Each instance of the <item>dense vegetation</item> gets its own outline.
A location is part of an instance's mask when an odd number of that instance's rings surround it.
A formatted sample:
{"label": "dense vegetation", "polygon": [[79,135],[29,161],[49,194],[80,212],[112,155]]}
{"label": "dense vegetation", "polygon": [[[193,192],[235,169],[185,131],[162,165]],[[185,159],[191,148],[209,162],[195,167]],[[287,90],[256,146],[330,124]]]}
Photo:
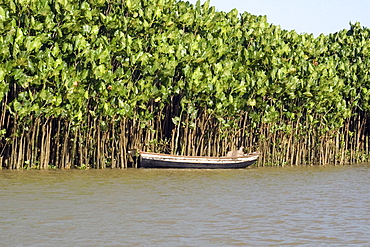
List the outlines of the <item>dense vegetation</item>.
{"label": "dense vegetation", "polygon": [[86,167],[98,168],[127,166],[127,150],[133,148],[151,151],[190,155],[224,155],[228,150],[244,145],[247,151],[261,151],[260,165],[311,164],[329,164],[368,161],[369,133],[368,125],[370,80],[369,75],[370,31],[358,23],[350,24],[350,29],[327,35],[314,36],[283,30],[278,26],[268,24],[265,16],[254,16],[248,13],[239,14],[235,9],[228,13],[217,11],[207,3],[193,5],[187,2],[171,0],[85,0],[0,0],[0,164],[9,169],[55,167],[59,168]]}

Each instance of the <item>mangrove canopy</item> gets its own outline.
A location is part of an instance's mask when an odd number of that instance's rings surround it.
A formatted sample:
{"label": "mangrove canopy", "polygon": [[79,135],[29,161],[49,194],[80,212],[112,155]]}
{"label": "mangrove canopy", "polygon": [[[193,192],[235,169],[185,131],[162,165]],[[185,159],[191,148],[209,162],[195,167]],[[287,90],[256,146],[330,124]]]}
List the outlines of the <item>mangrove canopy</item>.
{"label": "mangrove canopy", "polygon": [[135,148],[142,150],[187,155],[225,155],[227,151],[244,146],[247,151],[261,151],[259,165],[339,164],[368,161],[369,155],[370,30],[357,23],[350,23],[349,29],[328,35],[299,34],[268,23],[265,16],[255,16],[246,12],[239,14],[235,9],[227,13],[218,11],[207,2],[203,4],[172,0],[0,0],[0,167],[12,169],[37,168],[124,168],[128,166],[127,150]]}

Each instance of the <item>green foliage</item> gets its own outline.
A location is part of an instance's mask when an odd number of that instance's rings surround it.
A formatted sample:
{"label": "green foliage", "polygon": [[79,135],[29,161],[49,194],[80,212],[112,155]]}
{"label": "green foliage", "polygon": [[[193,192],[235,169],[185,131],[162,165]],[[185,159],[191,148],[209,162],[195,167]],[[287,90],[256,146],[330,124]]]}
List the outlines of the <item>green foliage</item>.
{"label": "green foliage", "polygon": [[255,16],[246,12],[239,15],[235,9],[228,13],[215,11],[208,1],[202,5],[173,0],[80,1],[22,0],[8,0],[0,4],[0,99],[11,93],[9,111],[20,120],[27,121],[30,116],[60,117],[76,124],[82,124],[88,116],[102,116],[111,119],[135,119],[145,122],[153,120],[156,115],[171,107],[181,109],[175,115],[169,116],[175,126],[180,125],[189,115],[193,129],[197,119],[205,112],[227,129],[234,125],[235,117],[247,113],[248,123],[256,129],[262,124],[280,124],[299,121],[307,126],[306,131],[317,128],[324,132],[340,128],[346,120],[359,111],[370,112],[370,77],[369,73],[370,31],[358,23],[350,24],[350,30],[343,30],[327,36],[321,35],[316,38],[308,34],[298,34],[267,23],[265,16]]}

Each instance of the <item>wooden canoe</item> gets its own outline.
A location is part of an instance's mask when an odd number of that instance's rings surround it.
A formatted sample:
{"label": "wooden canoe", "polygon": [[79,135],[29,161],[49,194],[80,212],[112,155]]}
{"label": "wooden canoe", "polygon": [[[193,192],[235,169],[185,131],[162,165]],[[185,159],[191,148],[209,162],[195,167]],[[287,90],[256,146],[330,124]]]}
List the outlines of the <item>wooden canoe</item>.
{"label": "wooden canoe", "polygon": [[184,156],[163,154],[147,152],[139,151],[140,157],[138,168],[166,168],[197,169],[240,169],[245,168],[253,164],[257,159],[260,153],[254,153],[246,155],[233,157],[216,157],[194,156]]}

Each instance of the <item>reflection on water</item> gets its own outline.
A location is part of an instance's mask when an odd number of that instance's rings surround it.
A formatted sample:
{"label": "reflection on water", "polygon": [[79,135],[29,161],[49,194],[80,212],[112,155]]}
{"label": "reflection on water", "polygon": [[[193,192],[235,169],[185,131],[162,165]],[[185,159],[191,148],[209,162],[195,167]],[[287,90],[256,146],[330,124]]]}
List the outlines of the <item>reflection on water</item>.
{"label": "reflection on water", "polygon": [[1,246],[67,246],[71,245],[86,246],[223,246],[246,245],[250,246],[313,245],[321,244],[334,246],[347,245],[369,246],[370,242],[370,166],[366,165],[351,166],[272,168],[255,168],[240,170],[153,170],[147,169],[68,171],[0,171],[0,226]]}

